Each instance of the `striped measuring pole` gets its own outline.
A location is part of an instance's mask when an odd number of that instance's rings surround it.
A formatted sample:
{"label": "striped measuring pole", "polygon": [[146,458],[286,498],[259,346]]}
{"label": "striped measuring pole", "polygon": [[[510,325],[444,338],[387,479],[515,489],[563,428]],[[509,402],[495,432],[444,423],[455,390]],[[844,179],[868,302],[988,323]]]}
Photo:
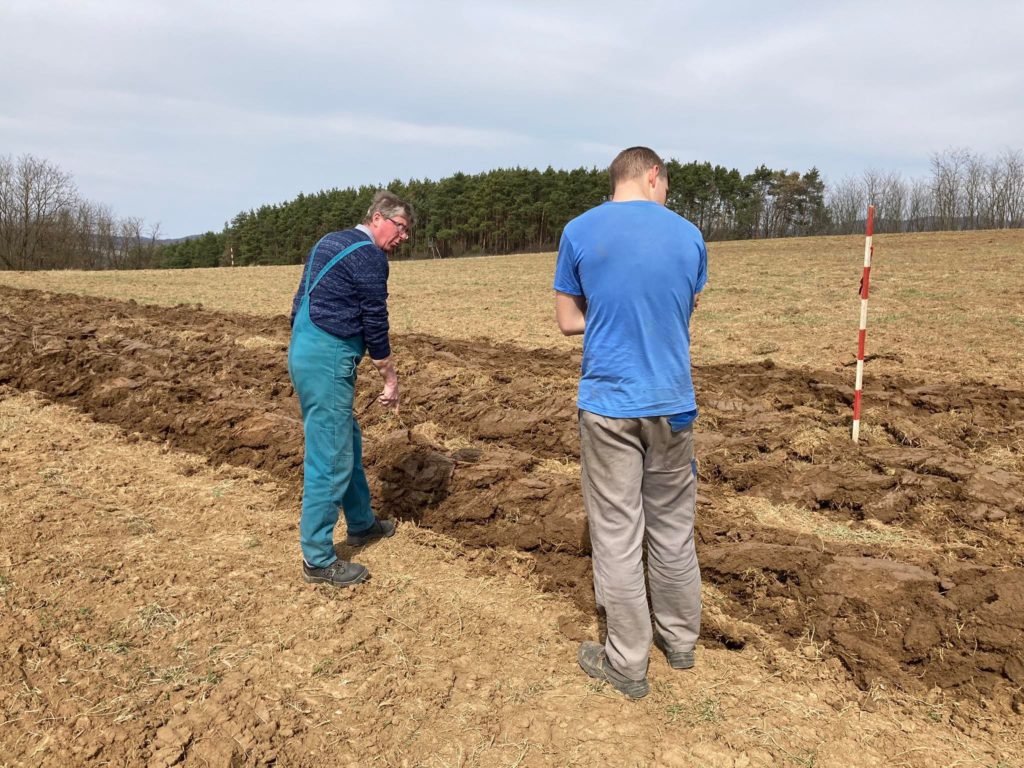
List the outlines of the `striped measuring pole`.
{"label": "striped measuring pole", "polygon": [[856,376],[853,410],[852,441],[856,443],[859,439],[863,378],[869,287],[870,271],[873,252],[872,238],[873,234],[874,206],[869,204],[867,213],[866,234],[863,274],[861,282],[861,306],[858,342]]}

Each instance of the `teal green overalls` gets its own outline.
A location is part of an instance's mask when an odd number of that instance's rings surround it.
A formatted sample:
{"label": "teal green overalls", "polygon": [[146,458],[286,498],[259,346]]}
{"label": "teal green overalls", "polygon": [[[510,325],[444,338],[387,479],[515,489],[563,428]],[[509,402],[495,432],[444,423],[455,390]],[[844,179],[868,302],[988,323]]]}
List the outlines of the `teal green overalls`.
{"label": "teal green overalls", "polygon": [[355,249],[372,243],[363,240],[341,251],[328,262],[310,284],[314,247],[309,256],[303,296],[294,320],[288,355],[288,367],[291,380],[300,402],[305,440],[303,495],[300,525],[300,539],[303,557],[308,565],[323,568],[336,561],[333,534],[339,515],[339,507],[343,509],[348,532],[356,535],[369,529],[376,520],[370,502],[370,494],[362,463],[361,431],[352,411],[357,369],[365,349],[363,335],[340,338],[317,327],[310,318],[309,305],[311,292],[328,271]]}

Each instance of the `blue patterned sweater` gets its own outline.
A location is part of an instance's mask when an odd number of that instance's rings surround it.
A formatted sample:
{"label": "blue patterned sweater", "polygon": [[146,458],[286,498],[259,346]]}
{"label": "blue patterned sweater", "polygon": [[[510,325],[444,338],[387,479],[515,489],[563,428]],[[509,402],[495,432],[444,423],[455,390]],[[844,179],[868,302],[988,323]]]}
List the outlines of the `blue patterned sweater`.
{"label": "blue patterned sweater", "polygon": [[354,228],[331,233],[319,242],[307,261],[298,290],[294,297],[291,318],[293,324],[305,290],[306,272],[312,267],[311,283],[332,258],[351,244],[363,240],[370,243],[351,252],[328,272],[311,293],[309,309],[311,321],[319,328],[338,337],[346,338],[362,334],[371,358],[379,360],[390,356],[388,311],[387,307],[389,266],[386,253],[375,245],[367,232]]}

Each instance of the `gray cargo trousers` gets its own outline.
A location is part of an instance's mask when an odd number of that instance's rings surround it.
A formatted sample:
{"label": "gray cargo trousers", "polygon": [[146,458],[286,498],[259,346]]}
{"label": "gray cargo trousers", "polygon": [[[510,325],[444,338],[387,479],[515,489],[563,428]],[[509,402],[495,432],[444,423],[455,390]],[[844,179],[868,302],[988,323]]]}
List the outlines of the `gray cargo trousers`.
{"label": "gray cargo trousers", "polygon": [[[646,676],[652,638],[651,612],[655,628],[668,651],[692,651],[699,636],[701,608],[700,577],[693,536],[696,496],[696,476],[692,426],[673,433],[666,417],[608,418],[584,410],[579,411],[583,500],[589,523],[596,602],[606,613],[607,636],[604,650],[611,665],[624,676],[638,681]],[[650,590],[649,607],[643,569],[643,544],[647,543],[647,568]]]}

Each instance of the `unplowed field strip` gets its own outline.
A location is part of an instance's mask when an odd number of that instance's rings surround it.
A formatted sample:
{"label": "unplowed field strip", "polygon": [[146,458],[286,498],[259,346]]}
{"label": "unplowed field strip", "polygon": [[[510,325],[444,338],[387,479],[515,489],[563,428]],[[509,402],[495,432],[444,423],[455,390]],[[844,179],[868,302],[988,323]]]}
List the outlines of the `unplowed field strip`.
{"label": "unplowed field strip", "polygon": [[[847,439],[852,378],[831,372],[753,364],[698,367],[700,494],[698,546],[704,574],[728,599],[706,626],[703,640],[740,648],[751,639],[743,627],[751,623],[793,644],[809,642],[841,660],[861,688],[885,681],[916,692],[939,686],[964,699],[984,698],[1008,707],[1023,684],[1024,583],[1021,455],[1024,448],[1024,392],[983,384],[951,384],[873,377],[867,385],[866,430],[857,449]],[[356,404],[366,435],[366,460],[381,513],[414,520],[480,547],[512,547],[531,553],[545,584],[591,609],[587,533],[574,467],[578,457],[574,400],[578,355],[407,334],[394,339],[402,377],[403,410],[399,420],[382,412],[372,403],[379,384],[371,370],[363,379]],[[287,318],[265,318],[0,288],[0,384],[41,392],[104,421],[221,462],[263,469],[283,480],[298,514],[302,449],[301,424],[286,370]]]}

